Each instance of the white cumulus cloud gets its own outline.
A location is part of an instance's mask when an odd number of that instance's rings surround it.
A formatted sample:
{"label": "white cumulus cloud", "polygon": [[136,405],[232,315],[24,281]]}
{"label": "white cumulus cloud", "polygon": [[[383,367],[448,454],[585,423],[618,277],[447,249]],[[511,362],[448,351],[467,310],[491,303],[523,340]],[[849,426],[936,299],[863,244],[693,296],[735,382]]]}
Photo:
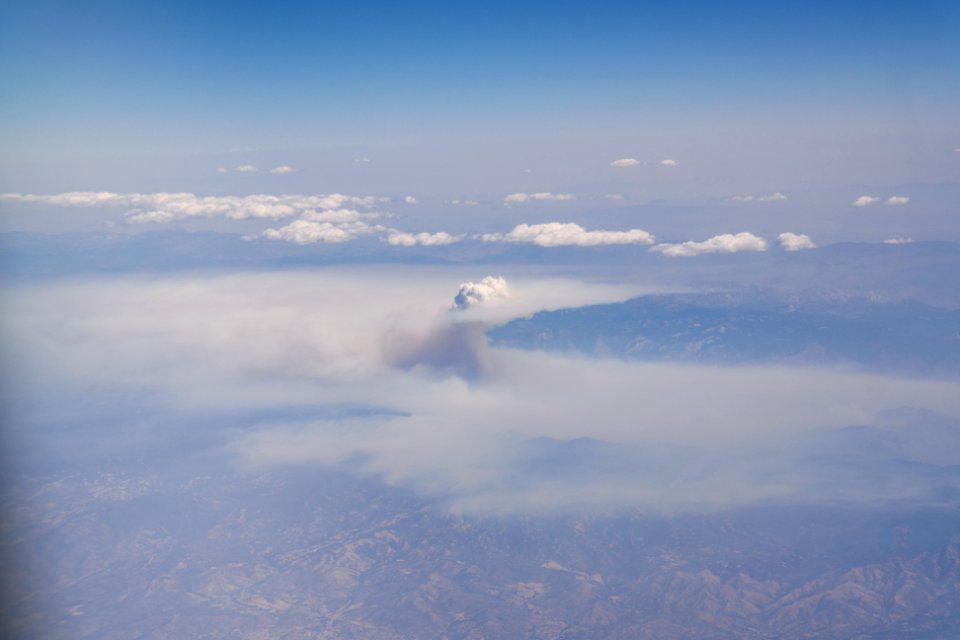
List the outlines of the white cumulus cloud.
{"label": "white cumulus cloud", "polygon": [[338,224],[349,223],[366,219],[373,219],[379,217],[376,213],[362,213],[354,209],[343,208],[323,211],[309,211],[302,215],[302,219],[314,222],[328,222]]}
{"label": "white cumulus cloud", "polygon": [[914,242],[913,238],[905,237],[894,238],[886,239],[882,242],[885,244],[892,245],[909,244]]}
{"label": "white cumulus cloud", "polygon": [[407,204],[418,204],[418,199],[412,196],[407,195],[403,199],[404,203]]}
{"label": "white cumulus cloud", "polygon": [[270,174],[287,174],[292,173],[296,171],[295,169],[289,166],[285,165],[281,165],[270,170]]}
{"label": "white cumulus cloud", "polygon": [[654,246],[651,250],[668,256],[677,257],[695,256],[710,253],[733,253],[743,251],[765,251],[768,247],[767,242],[762,238],[748,232],[742,232],[735,234],[721,234],[700,242],[690,241],[675,244],[665,243]]}
{"label": "white cumulus cloud", "polygon": [[235,170],[238,172],[245,173],[257,172],[259,170],[256,166],[249,164],[237,166]]}
{"label": "white cumulus cloud", "polygon": [[463,236],[457,236],[446,232],[426,233],[428,232],[413,233],[391,230],[385,240],[388,244],[396,246],[414,246],[418,245],[427,246],[437,246],[453,244],[462,240]]}
{"label": "white cumulus cloud", "polygon": [[501,299],[510,296],[506,280],[501,277],[487,276],[479,282],[466,282],[460,284],[452,306],[455,309],[465,309],[495,299]]}
{"label": "white cumulus cloud", "polygon": [[470,199],[455,199],[451,201],[448,203],[455,206],[476,206],[480,204],[479,201]]}
{"label": "white cumulus cloud", "polygon": [[271,228],[264,231],[260,236],[273,240],[281,240],[301,245],[320,243],[342,243],[357,239],[362,236],[384,231],[386,229],[379,225],[372,225],[363,221],[341,222],[320,222],[312,220],[300,219],[280,228]]}
{"label": "white cumulus cloud", "polygon": [[638,165],[641,162],[637,159],[633,158],[622,158],[614,161],[610,163],[610,166],[621,168],[629,167]]}
{"label": "white cumulus cloud", "polygon": [[505,204],[519,204],[531,201],[569,201],[577,199],[573,194],[565,194],[563,193],[557,194],[549,192],[538,192],[536,193],[515,193],[507,195],[504,199]]}
{"label": "white cumulus cloud", "polygon": [[623,244],[652,244],[656,238],[646,230],[636,229],[625,231],[593,230],[589,231],[575,223],[552,222],[541,224],[520,224],[507,234],[496,233],[492,234],[484,234],[479,238],[485,242],[499,242],[528,243],[546,247],[569,246],[589,246]]}
{"label": "white cumulus cloud", "polygon": [[676,161],[672,159],[663,159],[665,160],[661,160],[659,164],[663,166],[671,167],[675,167],[679,165],[679,162]]}
{"label": "white cumulus cloud", "polygon": [[397,230],[374,222],[382,216],[375,213],[363,212],[345,208],[325,211],[308,211],[300,218],[283,227],[266,229],[263,233],[246,236],[247,239],[264,238],[271,240],[279,240],[302,245],[320,243],[341,243],[351,241],[366,236],[379,235],[381,241],[394,246],[437,246],[455,243],[462,240],[464,236],[457,236],[444,232],[429,233],[425,232],[414,233]]}
{"label": "white cumulus cloud", "polygon": [[867,195],[862,195],[853,201],[851,205],[855,207],[863,207],[871,205],[876,203],[880,201],[881,198]]}
{"label": "white cumulus cloud", "polygon": [[886,205],[891,206],[904,205],[910,202],[910,198],[905,196],[890,196],[886,201]]}
{"label": "white cumulus cloud", "polygon": [[817,248],[808,235],[802,234],[796,234],[789,232],[783,232],[778,237],[778,241],[781,247],[787,251],[794,251]]}

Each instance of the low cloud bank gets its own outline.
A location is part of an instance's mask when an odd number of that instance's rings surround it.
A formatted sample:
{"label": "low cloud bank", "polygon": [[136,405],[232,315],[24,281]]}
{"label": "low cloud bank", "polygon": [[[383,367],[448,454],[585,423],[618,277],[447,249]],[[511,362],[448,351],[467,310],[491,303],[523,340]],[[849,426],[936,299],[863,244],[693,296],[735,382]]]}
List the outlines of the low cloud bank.
{"label": "low cloud bank", "polygon": [[[444,268],[397,268],[389,272],[340,269],[314,272],[154,278],[102,278],[86,282],[24,283],[5,293],[11,311],[1,319],[6,368],[46,412],[59,410],[82,425],[86,408],[105,398],[137,398],[148,390],[169,413],[140,426],[167,442],[179,436],[172,426],[196,412],[254,412],[268,407],[341,405],[385,407],[392,413],[350,421],[273,420],[242,430],[212,431],[205,439],[256,465],[299,463],[342,465],[441,496],[460,510],[523,510],[579,505],[709,509],[775,499],[820,500],[919,499],[941,476],[917,485],[919,474],[903,480],[887,475],[825,474],[822,467],[769,447],[832,427],[867,423],[876,412],[906,405],[960,415],[960,395],[955,381],[915,380],[822,369],[643,364],[488,348],[482,326],[443,305],[463,274]],[[598,285],[578,281],[510,278],[511,297],[502,303],[520,315],[564,301],[574,305],[596,300]],[[119,419],[110,439],[124,440],[141,411],[131,399],[128,419]],[[55,426],[49,441],[61,441],[62,426]],[[82,397],[86,404],[65,404],[63,398]],[[812,453],[825,450],[820,439]],[[35,438],[43,428],[31,426]]]}

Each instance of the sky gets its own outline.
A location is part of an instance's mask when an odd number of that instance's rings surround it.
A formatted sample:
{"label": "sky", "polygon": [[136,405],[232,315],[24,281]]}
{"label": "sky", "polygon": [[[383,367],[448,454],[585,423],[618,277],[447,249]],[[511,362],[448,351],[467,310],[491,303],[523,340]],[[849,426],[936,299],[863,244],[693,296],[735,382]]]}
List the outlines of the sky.
{"label": "sky", "polygon": [[[269,193],[415,195],[424,221],[465,216],[450,201],[497,203],[510,193],[574,193],[581,201],[577,213],[660,202],[705,207],[718,200],[752,194],[806,195],[805,207],[847,206],[860,195],[895,197],[899,186],[953,183],[960,174],[960,48],[956,45],[960,11],[954,2],[873,3],[835,2],[640,3],[636,2],[394,3],[49,2],[4,2],[0,23],[0,192],[49,194],[73,191],[190,192],[206,195]],[[66,219],[10,223],[4,228],[55,231]],[[945,207],[943,194],[929,198],[928,211]],[[633,166],[610,166],[623,158],[639,161]],[[930,222],[930,235],[943,234],[942,225]]]}
{"label": "sky", "polygon": [[[950,281],[954,248],[921,244],[930,240],[960,242],[955,206],[960,199],[960,7],[954,2],[448,3],[5,2],[0,12],[0,223],[0,237],[1,258],[27,256],[26,276],[0,280],[6,315],[0,321],[7,405],[24,449],[69,448],[102,424],[94,444],[105,449],[144,437],[147,453],[167,436],[175,443],[212,413],[264,415],[297,406],[361,408],[358,420],[269,420],[216,432],[217,447],[248,465],[366,460],[364,471],[401,483],[450,486],[459,505],[519,507],[497,479],[527,464],[511,458],[519,442],[592,438],[639,448],[730,446],[737,450],[704,481],[658,495],[626,494],[603,478],[581,486],[613,500],[723,501],[740,494],[745,502],[775,493],[818,495],[810,469],[763,483],[769,469],[742,466],[742,456],[758,458],[772,441],[784,457],[796,433],[873,422],[878,414],[906,405],[957,417],[956,381],[832,367],[650,364],[488,347],[484,328],[538,311],[602,302],[671,289],[717,286],[778,285],[793,295],[913,297],[950,307],[931,282]],[[843,241],[876,243],[886,261],[880,275],[859,273],[862,247],[828,248]],[[547,482],[520,497],[533,503],[591,498],[568,487],[554,495]],[[404,250],[433,267],[376,266],[377,260],[403,262]],[[126,241],[149,231],[175,231],[152,244]],[[530,263],[553,251],[573,259]],[[670,273],[667,264],[704,264]],[[887,269],[896,276],[874,288]]]}

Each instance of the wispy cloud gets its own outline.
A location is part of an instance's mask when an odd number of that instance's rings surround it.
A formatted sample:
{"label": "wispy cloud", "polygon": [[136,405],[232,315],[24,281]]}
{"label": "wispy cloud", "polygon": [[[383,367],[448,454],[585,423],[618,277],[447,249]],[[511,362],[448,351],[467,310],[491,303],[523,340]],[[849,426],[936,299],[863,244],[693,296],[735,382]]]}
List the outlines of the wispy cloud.
{"label": "wispy cloud", "polygon": [[564,193],[537,192],[535,193],[515,193],[507,195],[504,199],[505,204],[521,204],[530,201],[571,201],[576,199],[576,195]]}
{"label": "wispy cloud", "polygon": [[662,159],[659,164],[662,166],[670,167],[674,167],[679,166],[679,162],[675,160],[671,159]]}
{"label": "wispy cloud", "polygon": [[780,202],[785,201],[788,199],[785,195],[780,192],[776,192],[769,195],[762,195],[757,197],[757,202]]}
{"label": "wispy cloud", "polygon": [[878,197],[866,195],[862,195],[856,199],[851,203],[851,206],[862,208],[876,203],[880,201],[880,198]]}
{"label": "wispy cloud", "polygon": [[605,195],[605,198],[610,200],[614,200],[618,201],[627,199],[626,198],[626,196],[622,194],[617,193],[615,194],[609,194]]}
{"label": "wispy cloud", "polygon": [[455,206],[476,206],[480,204],[480,202],[476,200],[468,199],[454,199],[448,203]]}
{"label": "wispy cloud", "polygon": [[886,205],[891,206],[897,206],[904,205],[910,202],[910,198],[905,196],[890,196],[886,201]]}
{"label": "wispy cloud", "polygon": [[394,230],[390,230],[386,238],[386,242],[391,245],[398,246],[439,246],[453,244],[459,242],[463,239],[463,235],[455,235],[445,232],[427,233],[429,232],[411,233]]}
{"label": "wispy cloud", "polygon": [[731,197],[730,200],[737,203],[758,202],[764,203],[775,202],[782,202],[788,200],[787,196],[779,191],[771,194],[761,195],[754,195],[750,194],[744,195],[736,195]]}
{"label": "wispy cloud", "polygon": [[249,164],[246,164],[235,167],[235,171],[243,173],[249,173],[256,172],[259,170],[256,166]]}
{"label": "wispy cloud", "polygon": [[357,163],[369,163],[371,160],[367,157],[357,157],[359,158],[354,158],[354,162]]}
{"label": "wispy cloud", "polygon": [[620,168],[623,168],[635,166],[641,164],[640,160],[633,158],[623,158],[612,161],[609,166]]}
{"label": "wispy cloud", "polygon": [[885,239],[883,242],[885,244],[892,245],[909,244],[914,242],[913,238],[907,237],[900,237],[896,238]]}
{"label": "wispy cloud", "polygon": [[783,232],[778,237],[778,241],[781,247],[787,251],[794,251],[817,248],[808,235],[802,234],[796,234],[789,232]]}
{"label": "wispy cloud", "polygon": [[767,242],[762,238],[748,232],[743,232],[735,234],[721,234],[700,242],[690,241],[679,243],[663,243],[652,247],[651,251],[662,253],[667,256],[676,257],[686,257],[712,253],[734,253],[744,251],[765,251],[768,247]]}
{"label": "wispy cloud", "polygon": [[528,243],[546,247],[571,246],[590,246],[628,244],[652,244],[656,238],[646,230],[634,229],[626,231],[593,230],[589,231],[575,223],[552,222],[541,224],[519,224],[511,231],[505,234],[500,233],[484,234],[479,238],[485,242],[497,242]]}
{"label": "wispy cloud", "polygon": [[280,196],[261,194],[245,196],[200,196],[190,193],[157,193],[151,194],[100,192],[69,192],[54,195],[0,194],[2,200],[67,207],[112,207],[127,208],[127,220],[134,223],[160,223],[189,218],[202,217],[208,218],[221,217],[234,220],[249,219],[278,219],[294,217],[311,211],[340,209],[344,207],[374,207],[390,199],[377,196],[355,196],[340,194],[302,195],[284,195]]}
{"label": "wispy cloud", "polygon": [[270,174],[288,174],[293,173],[297,170],[289,166],[285,165],[281,165],[270,170]]}

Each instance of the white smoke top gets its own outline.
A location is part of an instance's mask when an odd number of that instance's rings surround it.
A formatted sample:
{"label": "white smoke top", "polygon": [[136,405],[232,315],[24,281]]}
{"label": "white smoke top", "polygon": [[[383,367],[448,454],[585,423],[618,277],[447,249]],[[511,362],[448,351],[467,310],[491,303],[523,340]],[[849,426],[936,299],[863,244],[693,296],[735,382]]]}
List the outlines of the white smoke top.
{"label": "white smoke top", "polygon": [[461,283],[451,309],[464,309],[481,304],[494,299],[500,299],[509,297],[509,292],[506,280],[500,277],[487,276],[479,282],[471,282]]}

